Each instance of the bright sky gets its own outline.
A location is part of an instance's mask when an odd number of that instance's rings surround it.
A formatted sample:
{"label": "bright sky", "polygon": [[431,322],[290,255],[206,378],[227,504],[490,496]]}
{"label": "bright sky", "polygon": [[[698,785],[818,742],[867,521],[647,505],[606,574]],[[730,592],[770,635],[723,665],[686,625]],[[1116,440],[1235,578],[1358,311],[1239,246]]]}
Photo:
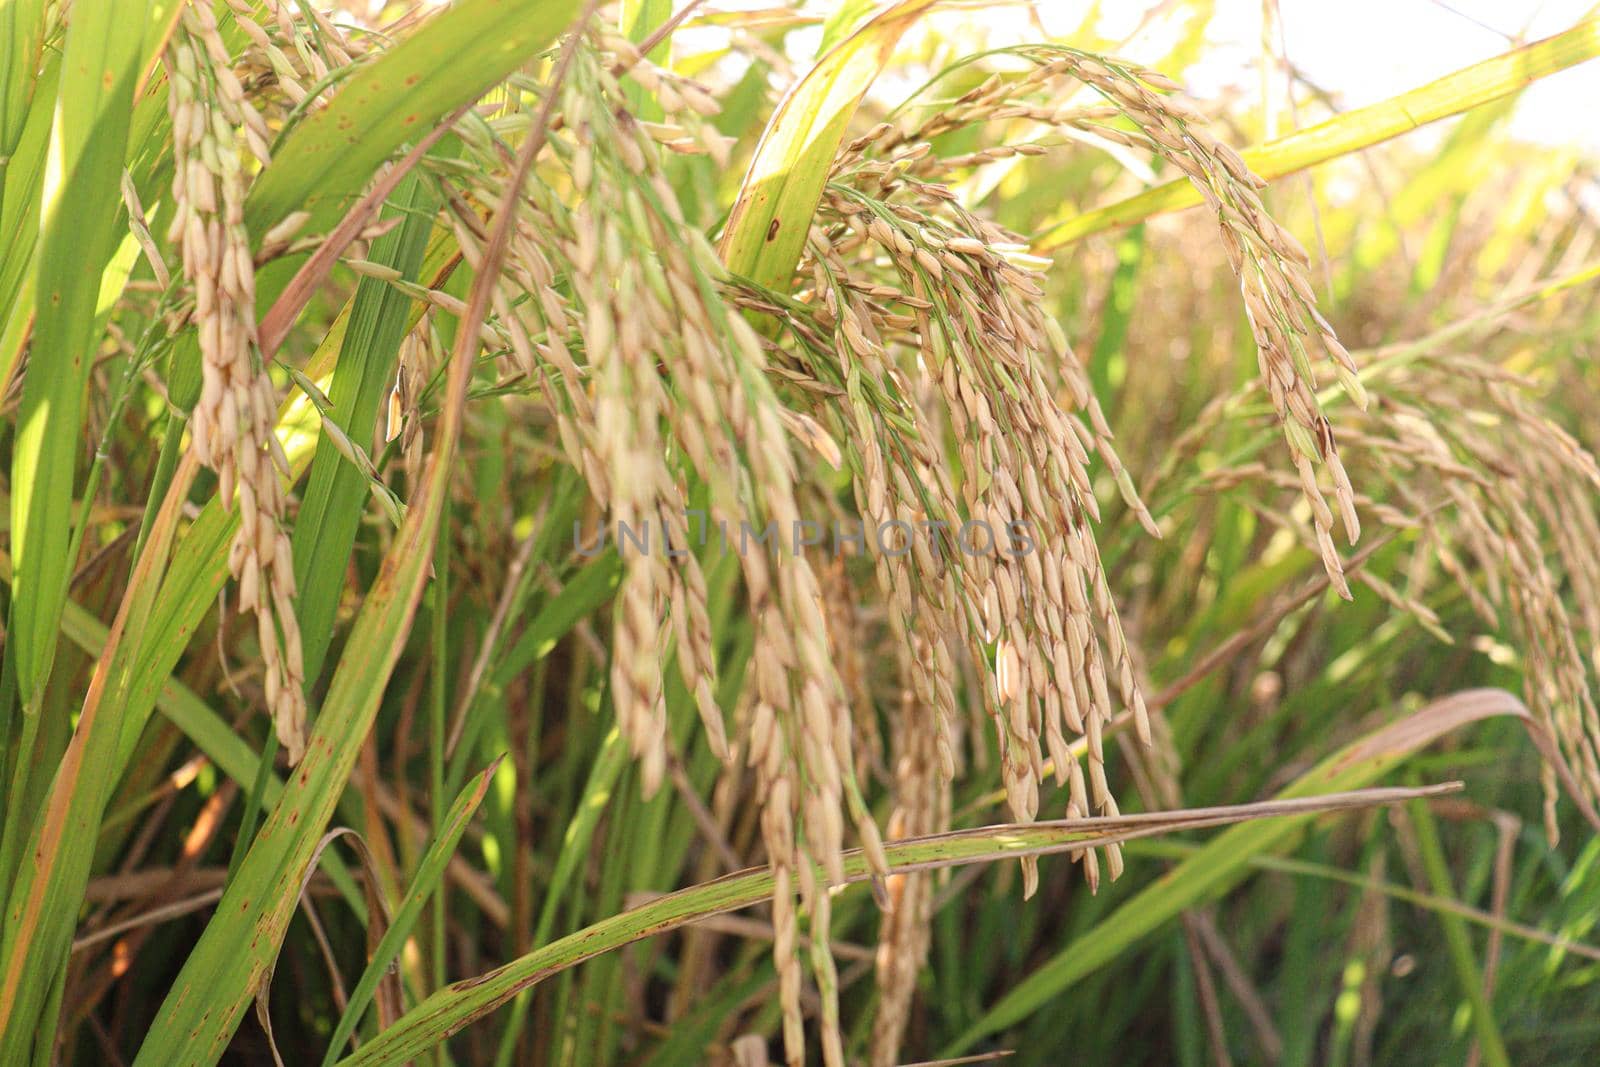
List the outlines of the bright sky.
{"label": "bright sky", "polygon": [[[1596,0],[1278,0],[1288,57],[1314,84],[1337,95],[1345,107],[1356,107],[1389,97],[1525,43],[1563,31],[1599,6]],[[1541,80],[1525,92],[1512,126],[1515,135],[1546,144],[1579,145],[1600,154],[1600,125],[1593,102],[1600,101],[1600,60],[1595,60]],[[1213,46],[1203,61],[1186,73],[1190,90],[1202,99],[1229,86],[1259,97],[1263,0],[1217,0],[1210,35]],[[1037,39],[1033,15],[1053,34],[1066,39],[1093,6],[1090,0],[1034,0],[1032,15],[1023,0],[958,1],[936,16],[940,33],[965,23],[977,49],[985,38],[997,44]],[[1132,32],[1147,11],[1160,5],[1161,0],[1102,0],[1101,34],[1118,39]],[[1129,58],[1153,60],[1163,39],[1172,39],[1159,22],[1128,50]],[[812,56],[821,30],[790,34],[790,53],[801,71]],[[709,10],[735,11],[777,7],[777,0],[710,0]],[[828,4],[814,1],[808,9],[826,13]],[[1270,88],[1281,94],[1284,81],[1275,77]],[[368,0],[379,8],[384,0]]]}
{"label": "bright sky", "polygon": [[[1580,20],[1593,5],[1593,0],[1348,0],[1336,3],[1317,0],[1284,0],[1281,7],[1288,55],[1312,82],[1340,93],[1348,106],[1361,106],[1401,92],[1510,49],[1518,38],[1523,43],[1561,32]],[[1538,82],[1526,91],[1511,126],[1517,135],[1548,143],[1578,143],[1600,149],[1600,127],[1588,102],[1600,99],[1600,62],[1589,62]],[[1259,3],[1225,0],[1219,4],[1218,30],[1234,36],[1259,34]]]}

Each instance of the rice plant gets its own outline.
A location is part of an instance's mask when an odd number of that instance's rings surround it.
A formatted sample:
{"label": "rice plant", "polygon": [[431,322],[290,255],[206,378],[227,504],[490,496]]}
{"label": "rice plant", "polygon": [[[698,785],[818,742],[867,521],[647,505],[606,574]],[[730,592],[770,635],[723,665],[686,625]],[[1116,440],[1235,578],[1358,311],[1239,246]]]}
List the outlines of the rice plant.
{"label": "rice plant", "polygon": [[[0,692],[0,1063],[541,1063],[1275,1062],[1584,1062],[1592,1050],[1600,776],[1600,472],[1594,436],[1593,164],[1553,148],[1511,152],[1505,121],[1524,86],[1600,54],[1594,17],[1389,99],[1273,139],[1256,128],[1276,98],[1228,105],[1184,90],[1213,4],[1156,5],[1183,30],[1163,58],[1141,37],[1105,40],[1092,13],[1072,34],[969,41],[959,6],[921,0],[724,10],[699,0],[473,0],[339,4],[260,0],[13,0],[0,6],[0,447],[8,458]],[[1318,95],[1281,52],[1267,52],[1296,115]],[[1427,151],[1398,135],[1445,118],[1454,125]]]}

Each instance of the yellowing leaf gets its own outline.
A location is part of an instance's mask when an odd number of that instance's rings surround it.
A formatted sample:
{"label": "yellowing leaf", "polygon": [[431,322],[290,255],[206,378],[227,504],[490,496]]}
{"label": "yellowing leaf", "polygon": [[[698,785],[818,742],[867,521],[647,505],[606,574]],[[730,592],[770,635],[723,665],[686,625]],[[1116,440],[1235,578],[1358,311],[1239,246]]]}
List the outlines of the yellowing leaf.
{"label": "yellowing leaf", "polygon": [[730,272],[771,289],[785,286],[801,254],[812,217],[840,143],[859,102],[886,63],[903,33],[935,4],[935,0],[903,0],[879,13],[824,57],[782,100],[761,138],[718,248]]}

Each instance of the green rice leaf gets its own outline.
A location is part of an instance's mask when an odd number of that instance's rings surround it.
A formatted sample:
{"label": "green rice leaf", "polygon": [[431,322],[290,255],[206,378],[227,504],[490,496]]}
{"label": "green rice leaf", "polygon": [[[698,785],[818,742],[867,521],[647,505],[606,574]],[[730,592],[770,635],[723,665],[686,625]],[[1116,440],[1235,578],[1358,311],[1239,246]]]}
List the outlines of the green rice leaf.
{"label": "green rice leaf", "polygon": [[[28,1063],[35,1048],[49,1049],[58,1017],[45,999],[64,971],[75,923],[110,792],[119,776],[116,760],[125,725],[116,714],[132,681],[125,651],[147,626],[182,511],[182,504],[197,467],[191,457],[179,471],[154,522],[89,685],[80,716],[28,839],[29,862],[23,863],[7,896],[3,947],[0,951],[0,1063]],[[13,593],[17,588],[17,574],[13,574]]]}
{"label": "green rice leaf", "polygon": [[0,154],[9,156],[4,169],[4,185],[0,189],[0,310],[0,390],[8,389],[22,353],[23,340],[33,316],[33,279],[38,233],[38,214],[55,97],[61,66],[59,53],[50,53],[38,77],[35,101],[9,151],[0,148]]}
{"label": "green rice leaf", "polygon": [[[479,335],[515,202],[508,195],[498,216],[449,360],[443,412],[419,487],[359,613],[303,756],[278,802],[224,892],[216,910],[231,921],[210,923],[168,993],[139,1054],[136,1064],[210,1063],[220,1056],[249,1003],[269,974],[301,894],[304,874],[316,856],[319,839],[348,780],[360,746],[370,730],[391,675],[405,645],[426,580],[458,453],[468,389],[479,348]],[[520,151],[513,186],[520,189],[538,142],[528,140]]]}
{"label": "green rice leaf", "polygon": [[[655,29],[665,23],[672,16],[673,0],[623,0],[621,11],[621,27],[627,39],[636,44],[643,42]],[[624,84],[624,91],[632,111],[639,117],[651,121],[660,121],[663,115],[661,107],[641,84],[631,79]],[[651,62],[663,67],[670,67],[670,36],[656,45],[646,56]]]}
{"label": "green rice leaf", "polygon": [[332,1037],[324,1064],[331,1064],[355,1029],[384,976],[394,962],[416,924],[423,906],[437,887],[467,825],[483,800],[501,760],[497,758],[459,795],[444,818],[442,830],[424,854],[411,885],[351,995]]}
{"label": "green rice leaf", "polygon": [[[300,881],[347,780],[409,630],[426,575],[431,546],[444,496],[444,477],[436,464],[409,512],[364,603],[303,757],[217,908],[229,921],[209,924],[162,1005],[135,1062],[139,1064],[203,1064],[216,1062],[270,967],[299,898]],[[445,436],[434,458],[447,464],[454,444]]]}
{"label": "green rice leaf", "polygon": [[[369,494],[367,478],[325,438],[318,445],[295,526],[293,542],[298,596],[296,608],[302,635],[306,679],[315,682],[332,636],[334,619],[359,524]],[[371,441],[382,401],[394,379],[400,344],[415,318],[411,313],[413,301],[393,286],[373,278],[362,278],[354,295],[334,374],[327,392],[342,427],[356,443]],[[368,260],[395,269],[410,281],[418,280],[431,231],[434,199],[418,176],[409,176],[392,195],[390,212],[402,215],[400,226],[373,243]]]}
{"label": "green rice leaf", "polygon": [[[44,53],[44,42],[49,29],[45,0],[10,0],[0,7],[0,74],[0,205],[3,205],[8,168],[36,91],[37,77]],[[54,99],[53,89],[45,86],[40,94],[45,101]]]}
{"label": "green rice leaf", "polygon": [[136,87],[146,59],[142,36],[128,29],[159,25],[174,9],[174,0],[113,3],[109,0],[87,0],[74,4],[65,44],[50,152],[58,178],[43,191],[37,268],[36,312],[30,365],[23,388],[11,474],[11,529],[16,588],[9,639],[16,642],[18,691],[25,707],[33,705],[53,663],[62,605],[73,561],[67,557],[75,469],[83,426],[83,400],[94,353],[96,315],[102,273],[116,247],[120,181]]}

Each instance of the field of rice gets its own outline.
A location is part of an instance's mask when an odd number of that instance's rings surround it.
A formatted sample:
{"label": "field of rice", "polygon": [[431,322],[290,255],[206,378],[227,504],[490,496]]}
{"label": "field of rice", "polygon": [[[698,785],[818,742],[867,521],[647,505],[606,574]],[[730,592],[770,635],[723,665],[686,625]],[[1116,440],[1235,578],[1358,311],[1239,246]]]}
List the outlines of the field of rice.
{"label": "field of rice", "polygon": [[1348,6],[1372,54],[1314,40],[1315,0],[1036,0],[0,0],[0,1067],[61,1064],[778,1065],[1579,1065],[1600,1061],[1600,379],[1600,142],[1586,85],[1600,53],[1600,14],[1559,3],[1408,0]]}

